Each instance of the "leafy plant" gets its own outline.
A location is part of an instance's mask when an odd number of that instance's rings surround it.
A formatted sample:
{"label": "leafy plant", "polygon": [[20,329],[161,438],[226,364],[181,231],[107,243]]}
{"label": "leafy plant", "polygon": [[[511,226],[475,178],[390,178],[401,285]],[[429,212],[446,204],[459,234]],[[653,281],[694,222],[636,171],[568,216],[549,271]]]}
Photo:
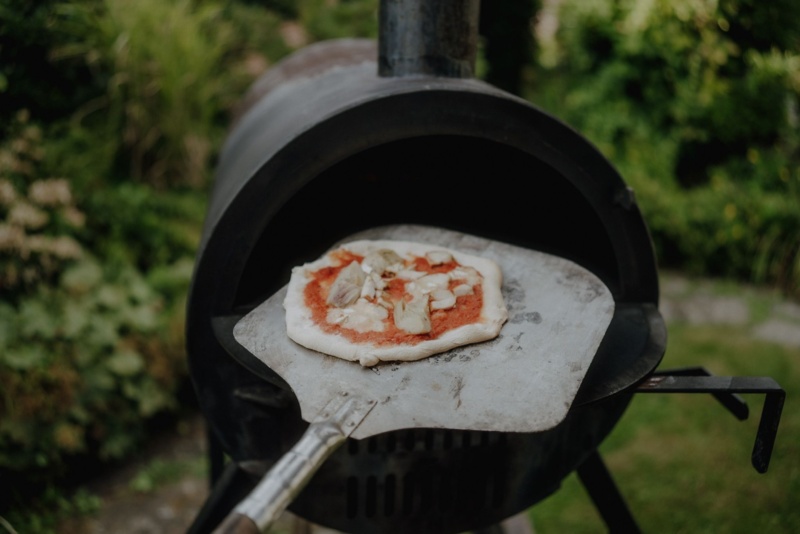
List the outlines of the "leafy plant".
{"label": "leafy plant", "polygon": [[[797,295],[800,286],[798,246],[800,222],[800,142],[796,109],[800,100],[800,9],[795,2],[761,3],[745,0],[707,1],[702,2],[655,0],[651,2],[595,0],[588,2],[564,2],[559,13],[560,30],[555,39],[542,43],[542,57],[549,61],[540,80],[541,93],[531,95],[588,136],[617,166],[634,188],[664,265],[776,284]],[[780,30],[771,34],[767,29],[777,13],[781,13]]]}
{"label": "leafy plant", "polygon": [[4,0],[0,5],[0,124],[8,124],[20,109],[33,110],[34,120],[52,121],[68,117],[78,106],[103,94],[105,79],[102,73],[94,72],[81,60],[59,60],[52,56],[53,50],[68,43],[74,35],[74,28],[81,25],[81,21],[72,16],[66,16],[59,11],[66,0]]}
{"label": "leafy plant", "polygon": [[324,0],[298,0],[299,20],[315,41],[327,39],[360,37],[365,38],[376,38],[378,26],[378,2],[374,0],[352,0],[336,2],[331,2]]}
{"label": "leafy plant", "polygon": [[43,492],[29,503],[27,507],[11,511],[5,517],[0,515],[0,532],[11,534],[54,534],[60,531],[59,527],[64,520],[71,520],[94,513],[101,507],[101,498],[84,489],[79,489],[73,492],[68,492],[51,485],[46,488]]}
{"label": "leafy plant", "polygon": [[109,73],[106,95],[85,105],[82,114],[102,110],[110,122],[106,126],[109,135],[119,135],[131,173],[134,177],[156,186],[179,185],[201,186],[207,182],[207,169],[213,146],[221,132],[217,121],[225,88],[223,62],[232,44],[232,29],[223,18],[221,6],[212,2],[144,0],[132,3],[121,0],[104,0],[61,5],[61,12],[87,21],[84,27],[77,29],[72,43],[62,46],[54,52],[57,57],[66,58],[82,57],[91,68]]}
{"label": "leafy plant", "polygon": [[143,421],[176,408],[176,395],[186,375],[182,346],[182,304],[191,271],[186,264],[188,245],[171,256],[158,257],[160,265],[152,268],[153,282],[134,265],[134,257],[122,255],[105,264],[84,244],[88,238],[103,241],[90,231],[94,216],[79,205],[68,180],[43,175],[41,162],[46,159],[41,130],[21,111],[0,149],[0,280],[4,297],[0,308],[0,466],[4,483],[0,488],[0,510],[21,487],[45,487],[69,471],[70,462],[89,456],[105,460],[123,457],[138,444],[144,432]]}

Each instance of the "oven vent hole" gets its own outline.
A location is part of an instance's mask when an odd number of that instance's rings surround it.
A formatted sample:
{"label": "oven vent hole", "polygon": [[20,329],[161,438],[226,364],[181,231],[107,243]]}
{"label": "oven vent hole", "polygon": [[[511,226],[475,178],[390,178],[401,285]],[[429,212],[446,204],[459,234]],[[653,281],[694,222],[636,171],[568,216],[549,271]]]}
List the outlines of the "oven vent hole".
{"label": "oven vent hole", "polygon": [[377,480],[375,476],[369,476],[366,480],[365,504],[364,515],[368,518],[374,518],[377,512]]}
{"label": "oven vent hole", "polygon": [[347,440],[346,452],[353,457],[365,454],[393,454],[400,451],[411,452],[434,452],[503,446],[506,440],[504,433],[469,431],[463,431],[428,429],[412,429],[404,431],[391,432],[378,436],[374,436],[362,441],[351,439]]}
{"label": "oven vent hole", "polygon": [[346,489],[347,494],[346,501],[346,515],[348,519],[352,519],[356,517],[358,512],[358,477],[352,476],[347,478]]}
{"label": "oven vent hole", "polygon": [[386,436],[386,443],[385,447],[387,453],[393,453],[396,448],[396,433],[392,432]]}
{"label": "oven vent hole", "polygon": [[385,477],[384,484],[384,515],[387,517],[391,517],[395,511],[396,487],[396,476],[393,474],[389,474]]}
{"label": "oven vent hole", "polygon": [[453,446],[453,432],[446,432],[444,433],[443,444],[443,449],[446,450],[450,450]]}
{"label": "oven vent hole", "polygon": [[427,430],[425,433],[425,450],[430,451],[434,450],[435,446],[435,434],[433,430]]}
{"label": "oven vent hole", "polygon": [[403,445],[406,450],[410,451],[414,450],[415,440],[415,433],[413,430],[409,430],[404,433],[403,439]]}
{"label": "oven vent hole", "polygon": [[402,514],[409,517],[414,511],[414,503],[416,494],[415,489],[415,477],[413,473],[408,473],[403,477],[402,494],[402,504],[401,506]]}
{"label": "oven vent hole", "polygon": [[506,474],[503,469],[481,469],[476,472],[450,472],[444,469],[415,469],[401,476],[393,473],[384,476],[348,477],[346,485],[347,498],[346,513],[348,519],[355,519],[360,512],[367,518],[374,518],[378,516],[389,517],[399,514],[408,517],[432,517],[453,513],[458,510],[481,510],[502,507],[507,496],[505,488]]}

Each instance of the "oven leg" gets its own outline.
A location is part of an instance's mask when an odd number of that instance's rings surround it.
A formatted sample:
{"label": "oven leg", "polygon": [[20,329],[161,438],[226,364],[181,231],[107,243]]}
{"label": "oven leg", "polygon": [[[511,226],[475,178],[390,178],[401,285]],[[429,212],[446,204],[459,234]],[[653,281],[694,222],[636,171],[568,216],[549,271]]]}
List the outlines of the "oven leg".
{"label": "oven leg", "polygon": [[209,478],[210,488],[213,492],[214,487],[222,476],[225,465],[224,451],[220,442],[210,427],[206,429],[207,437],[208,457],[209,465]]}
{"label": "oven leg", "polygon": [[245,498],[255,486],[258,480],[243,470],[234,462],[229,462],[222,471],[213,485],[212,490],[192,524],[187,531],[187,534],[209,534],[230,512],[241,500]]}
{"label": "oven leg", "polygon": [[638,533],[641,531],[598,452],[596,450],[576,469],[579,478],[611,533]]}

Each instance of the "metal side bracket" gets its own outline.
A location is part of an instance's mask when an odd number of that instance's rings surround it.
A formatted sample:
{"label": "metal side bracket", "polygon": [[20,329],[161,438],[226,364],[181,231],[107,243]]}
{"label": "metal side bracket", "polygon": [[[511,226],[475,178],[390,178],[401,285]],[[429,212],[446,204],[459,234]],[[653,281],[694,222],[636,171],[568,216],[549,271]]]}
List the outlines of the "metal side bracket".
{"label": "metal side bracket", "polygon": [[712,376],[710,372],[700,366],[655,372],[636,389],[636,393],[710,393],[740,420],[747,419],[749,412],[747,405],[738,394],[765,394],[765,399],[751,457],[753,467],[760,473],[765,473],[768,468],[774,445],[785,399],[786,393],[775,380],[769,377],[736,377]]}

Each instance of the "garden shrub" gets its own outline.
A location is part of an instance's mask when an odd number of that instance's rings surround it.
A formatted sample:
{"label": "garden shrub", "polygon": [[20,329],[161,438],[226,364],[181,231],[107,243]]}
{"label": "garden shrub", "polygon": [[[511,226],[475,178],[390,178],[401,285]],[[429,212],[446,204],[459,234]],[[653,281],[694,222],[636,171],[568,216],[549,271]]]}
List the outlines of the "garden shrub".
{"label": "garden shrub", "polygon": [[653,236],[661,264],[709,275],[735,275],[740,278],[781,285],[786,291],[800,295],[800,172],[800,142],[797,112],[800,94],[800,4],[789,0],[765,3],[748,0],[653,0],[648,2],[600,0],[567,0],[561,4],[558,34],[553,41],[542,43],[544,64],[537,94],[530,95],[589,137],[613,161],[634,188]]}
{"label": "garden shrub", "polygon": [[226,77],[223,72],[225,55],[233,46],[233,29],[224,18],[221,4],[211,2],[146,0],[131,2],[123,0],[86,1],[62,4],[61,11],[71,13],[85,23],[75,27],[72,40],[53,52],[61,58],[80,58],[93,70],[107,74],[107,86],[102,96],[86,103],[78,111],[77,120],[94,122],[105,121],[106,134],[116,137],[123,151],[118,157],[127,165],[122,171],[138,180],[160,187],[187,185],[198,187],[207,184],[209,163],[214,145],[224,130],[220,127],[218,114],[222,109]]}
{"label": "garden shrub", "polygon": [[[29,509],[17,517],[36,518],[57,486],[93,472],[104,463],[124,458],[141,446],[154,422],[174,419],[186,403],[193,403],[184,354],[185,303],[206,205],[211,165],[229,121],[232,106],[263,67],[289,52],[278,31],[283,15],[241,2],[190,1],[46,0],[31,5],[23,2],[0,7],[0,93],[7,115],[0,128],[0,443],[0,515]],[[32,46],[47,61],[46,70],[21,69]],[[35,531],[38,527],[26,520],[21,524]],[[25,99],[24,87],[37,87]],[[81,87],[69,87],[67,78]],[[6,20],[20,26],[5,27]]]}
{"label": "garden shrub", "polygon": [[314,41],[341,38],[377,38],[378,24],[378,0],[351,0],[344,2],[331,2],[327,0],[298,0],[299,19]]}
{"label": "garden shrub", "polygon": [[54,52],[72,40],[76,29],[84,25],[81,12],[62,10],[66,0],[4,0],[0,5],[0,124],[8,124],[20,109],[29,109],[37,121],[53,121],[67,117],[73,113],[78,106],[102,95],[105,91],[106,79],[101,73],[91,70],[87,64],[80,59],[59,58]]}
{"label": "garden shrub", "polygon": [[[142,441],[146,421],[157,415],[174,412],[187,376],[183,346],[183,308],[192,266],[191,255],[197,239],[172,237],[170,224],[199,224],[198,218],[184,218],[178,203],[173,218],[166,209],[156,213],[162,224],[144,225],[150,233],[128,251],[120,239],[137,239],[137,235],[119,234],[94,223],[96,208],[87,210],[67,179],[41,173],[47,159],[42,129],[29,121],[29,115],[22,110],[6,135],[6,141],[0,145],[0,285],[4,297],[0,303],[0,414],[0,510],[25,497],[25,492],[45,487],[64,476],[76,474],[70,465],[90,457],[106,462],[130,454]],[[120,219],[118,211],[113,218],[134,228],[139,217]],[[132,202],[131,209],[148,208],[146,202]],[[138,263],[138,254],[151,254],[155,257]],[[127,254],[114,254],[112,244],[127,250]]]}

